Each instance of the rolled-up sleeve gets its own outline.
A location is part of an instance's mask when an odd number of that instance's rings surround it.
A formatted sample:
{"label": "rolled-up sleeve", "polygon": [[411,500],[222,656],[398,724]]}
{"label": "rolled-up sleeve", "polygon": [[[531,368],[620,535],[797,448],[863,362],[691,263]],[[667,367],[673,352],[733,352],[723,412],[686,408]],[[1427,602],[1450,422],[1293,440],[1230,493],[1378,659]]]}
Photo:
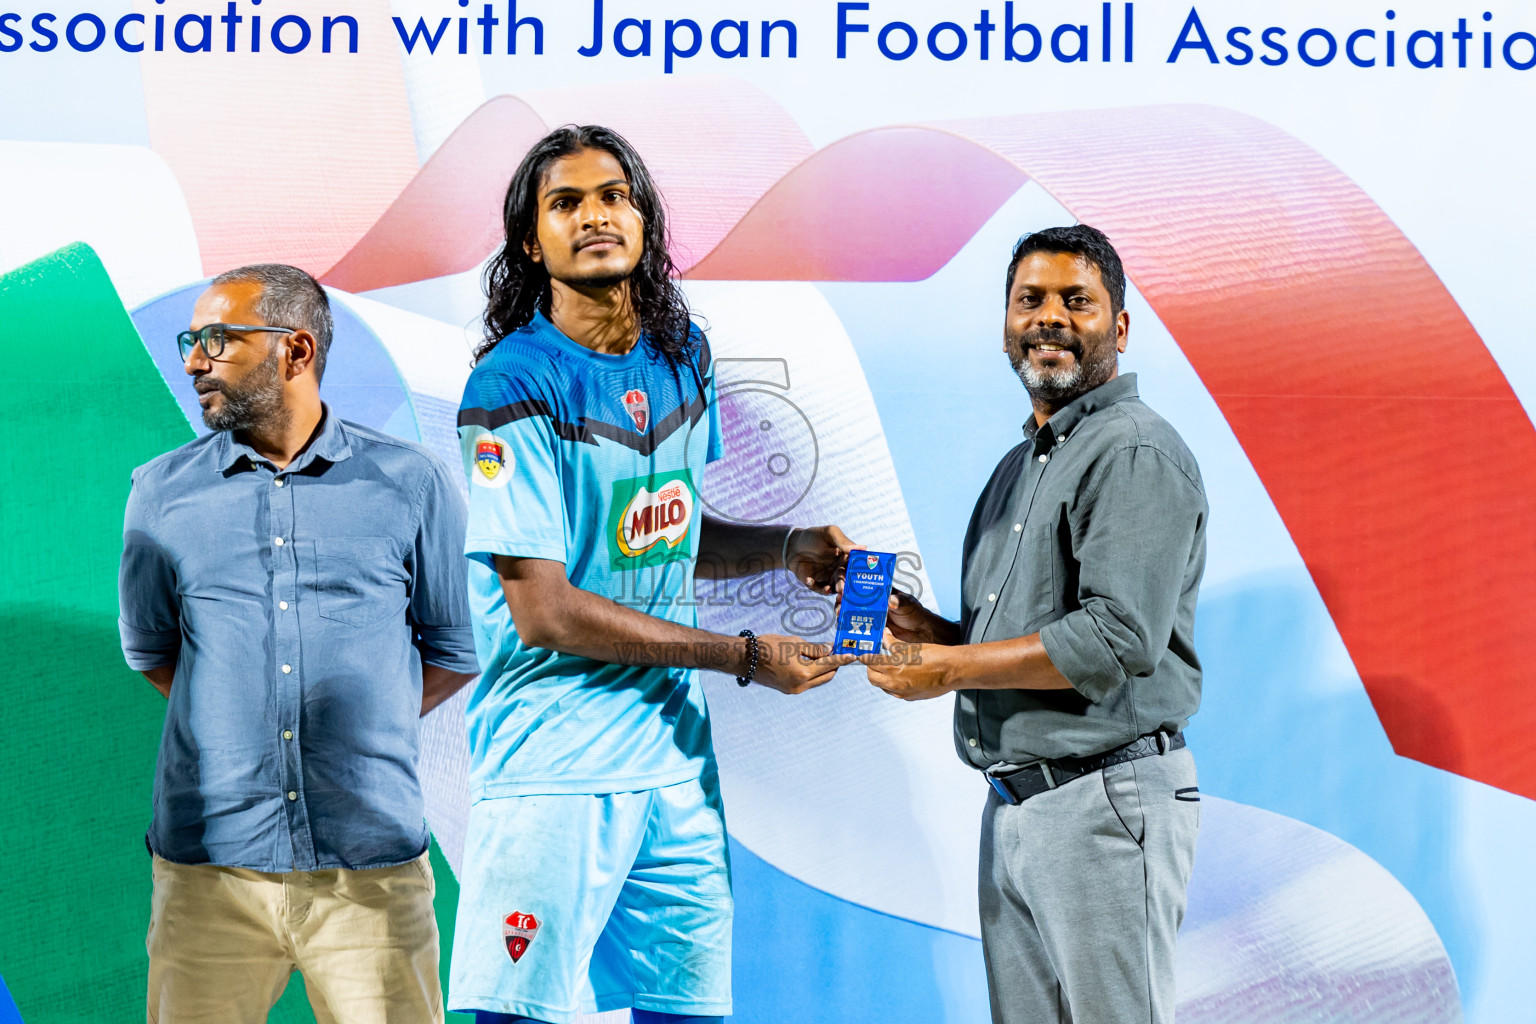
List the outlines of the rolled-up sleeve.
{"label": "rolled-up sleeve", "polygon": [[119,572],[120,642],[124,656],[131,669],[143,671],[177,663],[181,644],[181,634],[176,572],[172,559],[157,535],[156,495],[136,472],[125,511],[124,540]]}
{"label": "rolled-up sleeve", "polygon": [[443,464],[434,459],[424,484],[413,554],[410,608],[416,646],[424,663],[464,673],[478,673],[467,593],[467,562],[463,554],[467,514],[464,500]]}
{"label": "rolled-up sleeve", "polygon": [[1041,642],[1054,665],[1079,692],[1096,703],[1101,702],[1131,677],[1151,675],[1167,651],[1190,567],[1193,544],[1208,509],[1201,487],[1158,449],[1140,444],[1110,454],[1073,522],[1075,560],[1079,563],[1078,608],[1040,630]]}

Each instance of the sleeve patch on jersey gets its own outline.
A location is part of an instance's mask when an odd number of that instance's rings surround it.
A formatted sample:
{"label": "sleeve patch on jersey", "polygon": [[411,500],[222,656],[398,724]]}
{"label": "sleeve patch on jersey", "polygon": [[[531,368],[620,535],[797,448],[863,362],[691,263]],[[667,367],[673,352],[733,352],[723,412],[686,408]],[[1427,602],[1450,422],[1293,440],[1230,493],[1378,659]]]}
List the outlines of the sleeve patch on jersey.
{"label": "sleeve patch on jersey", "polygon": [[475,472],[470,475],[476,485],[490,488],[504,487],[512,477],[511,455],[505,442],[492,433],[482,433],[476,438],[474,460]]}

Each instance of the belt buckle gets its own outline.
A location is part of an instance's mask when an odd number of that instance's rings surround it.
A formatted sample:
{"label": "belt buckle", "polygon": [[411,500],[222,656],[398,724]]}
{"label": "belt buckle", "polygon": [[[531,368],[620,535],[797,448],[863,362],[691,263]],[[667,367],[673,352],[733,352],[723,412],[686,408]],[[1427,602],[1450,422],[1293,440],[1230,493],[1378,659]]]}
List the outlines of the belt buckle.
{"label": "belt buckle", "polygon": [[987,781],[994,791],[1005,804],[1012,806],[1021,802],[1003,780],[998,775],[986,774]]}
{"label": "belt buckle", "polygon": [[1017,805],[1023,801],[1012,789],[1006,780],[1029,769],[1038,767],[1048,791],[1053,790],[1059,785],[1054,777],[1047,759],[1041,758],[1018,767],[1004,776],[986,772],[987,781],[1007,805]]}

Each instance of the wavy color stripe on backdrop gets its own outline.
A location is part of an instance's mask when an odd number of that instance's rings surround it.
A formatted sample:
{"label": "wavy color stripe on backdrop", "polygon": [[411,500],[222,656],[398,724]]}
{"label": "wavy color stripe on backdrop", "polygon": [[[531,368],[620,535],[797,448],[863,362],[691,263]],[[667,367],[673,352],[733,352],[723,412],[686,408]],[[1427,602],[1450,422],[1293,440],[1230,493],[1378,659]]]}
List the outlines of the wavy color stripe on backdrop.
{"label": "wavy color stripe on backdrop", "polygon": [[672,82],[628,82],[620,93],[608,85],[503,96],[487,101],[459,126],[368,234],[323,277],[328,285],[355,292],[471,270],[499,245],[502,237],[501,204],[508,180],[528,148],[555,125],[599,123],[617,130],[639,150],[668,203],[672,249],[681,266],[690,266],[742,220],[764,193],[814,150],[788,113],[763,93],[734,79],[700,80],[680,88]]}
{"label": "wavy color stripe on backdrop", "polygon": [[[1536,516],[1536,431],[1489,352],[1430,267],[1376,204],[1324,158],[1291,136],[1253,117],[1213,107],[1173,106],[1059,113],[879,129],[844,138],[794,165],[727,233],[713,216],[701,222],[675,193],[670,205],[689,275],[711,279],[916,280],[939,269],[1018,186],[1033,177],[1081,220],[1105,228],[1120,249],[1131,277],[1180,345],[1227,418],[1281,513],[1339,629],[1397,752],[1528,797],[1536,797],[1536,702],[1530,701],[1519,624],[1536,617],[1536,537],[1528,527]],[[445,188],[430,165],[330,281],[356,291],[473,267],[496,240],[484,217],[487,196]],[[774,140],[736,132],[736,148],[719,146],[711,133],[664,133],[669,146],[644,149],[648,160],[689,168],[692,182],[732,181],[740,161],[759,172],[775,165]],[[436,174],[453,180],[491,140],[497,123],[488,106],[438,152]],[[655,104],[648,116],[667,120],[665,104]]]}
{"label": "wavy color stripe on backdrop", "polygon": [[[254,16],[264,18],[262,52],[221,52],[215,62],[205,53],[180,53],[171,42],[174,24],[167,24],[167,50],[144,49],[141,70],[151,147],[172,167],[192,213],[205,273],[212,275],[243,263],[272,261],[296,264],[317,274],[330,266],[357,242],[417,173],[418,164],[400,56],[390,46],[369,46],[360,38],[357,54],[348,53],[345,28],[334,30],[331,55],[322,54],[322,16],[304,12],[313,36],[303,53],[274,52],[269,29],[280,17],[296,13],[289,7],[249,9],[238,30],[245,51]],[[362,34],[390,26],[389,0],[335,0],[324,5],[326,17],[353,16]],[[136,0],[136,9],[147,17],[176,13],[145,0]],[[212,46],[223,51],[226,26],[214,24]],[[298,42],[297,29],[290,24],[283,36],[289,46]]]}

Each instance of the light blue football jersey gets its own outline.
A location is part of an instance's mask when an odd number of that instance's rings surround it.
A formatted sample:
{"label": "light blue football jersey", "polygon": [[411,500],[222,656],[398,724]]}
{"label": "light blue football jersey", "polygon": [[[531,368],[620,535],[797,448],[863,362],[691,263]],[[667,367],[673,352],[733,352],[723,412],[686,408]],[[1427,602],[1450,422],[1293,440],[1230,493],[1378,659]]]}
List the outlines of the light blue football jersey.
{"label": "light blue football jersey", "polygon": [[659,618],[696,626],[694,576],[703,506],[699,490],[706,464],[722,454],[708,341],[695,329],[695,352],[673,363],[642,338],[627,355],[599,354],[567,338],[541,313],[530,324],[503,339],[470,375],[459,415],[459,432],[470,493],[466,553],[470,557],[469,588],[481,674],[469,694],[467,712],[472,799],[535,794],[621,792],[670,786],[702,775],[713,764],[706,704],[695,671],[615,665],[524,645],[515,631],[491,557],[496,554],[561,561],[572,584]]}

